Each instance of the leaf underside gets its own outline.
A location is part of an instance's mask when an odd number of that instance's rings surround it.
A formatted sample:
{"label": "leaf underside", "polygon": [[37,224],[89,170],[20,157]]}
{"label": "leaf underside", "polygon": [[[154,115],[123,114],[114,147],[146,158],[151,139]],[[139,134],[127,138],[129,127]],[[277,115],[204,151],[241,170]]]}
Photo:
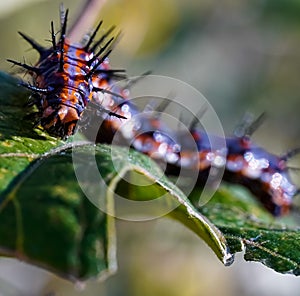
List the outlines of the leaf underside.
{"label": "leaf underside", "polygon": [[[234,253],[245,249],[245,260],[258,261],[281,273],[299,274],[300,258],[300,242],[298,229],[288,227],[271,218],[247,192],[242,194],[233,186],[223,186],[206,205],[198,209],[196,200],[201,189],[196,187],[189,199],[172,182],[163,175],[159,167],[149,158],[135,151],[128,151],[124,148],[102,145],[95,146],[88,143],[63,142],[49,136],[39,128],[33,129],[32,120],[26,114],[31,112],[25,105],[30,95],[16,85],[17,81],[6,74],[0,73],[0,190],[0,251],[2,255],[15,257],[43,267],[73,281],[84,280],[106,273],[113,273],[116,269],[116,251],[114,217],[122,214],[112,191],[126,201],[137,202],[146,210],[145,202],[156,200],[158,207],[151,208],[157,215],[166,208],[165,215],[173,218],[187,226],[206,242],[225,265],[232,263]],[[99,187],[99,177],[88,176],[94,163],[105,184]],[[149,183],[149,186],[137,186],[123,180],[125,174],[132,180]],[[87,198],[89,191],[93,193],[94,200]],[[79,180],[78,172],[83,173],[84,180]],[[114,162],[117,158],[117,169]],[[160,200],[162,194],[165,198]]]}

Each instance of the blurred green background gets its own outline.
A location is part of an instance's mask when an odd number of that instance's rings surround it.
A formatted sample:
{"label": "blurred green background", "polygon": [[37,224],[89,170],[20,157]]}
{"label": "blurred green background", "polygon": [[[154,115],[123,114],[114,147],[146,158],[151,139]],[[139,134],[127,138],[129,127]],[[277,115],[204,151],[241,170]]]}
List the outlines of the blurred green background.
{"label": "blurred green background", "polygon": [[[229,136],[247,110],[257,115],[265,111],[267,115],[266,121],[254,135],[255,141],[273,153],[281,153],[300,145],[300,128],[299,121],[300,99],[300,0],[233,1],[165,0],[107,0],[98,17],[104,20],[105,28],[115,23],[122,32],[122,38],[111,57],[112,66],[126,68],[130,75],[137,75],[151,69],[154,74],[170,76],[185,81],[203,93],[217,112],[226,132]],[[278,274],[259,264],[243,262],[241,255],[237,256],[235,264],[226,269],[205,244],[182,226],[172,221],[160,220],[141,223],[118,222],[118,246],[119,272],[104,283],[92,282],[83,290],[38,269],[4,259],[0,261],[0,295],[104,295],[113,296],[164,295],[168,296],[231,295],[299,295],[300,280],[293,276]],[[14,0],[0,3],[0,69],[11,72],[15,70],[4,60],[8,58],[35,63],[37,55],[16,32],[23,31],[46,45],[52,19],[58,27],[59,19],[58,8],[62,1]],[[64,0],[65,7],[70,8],[70,23],[75,22],[84,1]],[[300,166],[297,157],[292,165]]]}

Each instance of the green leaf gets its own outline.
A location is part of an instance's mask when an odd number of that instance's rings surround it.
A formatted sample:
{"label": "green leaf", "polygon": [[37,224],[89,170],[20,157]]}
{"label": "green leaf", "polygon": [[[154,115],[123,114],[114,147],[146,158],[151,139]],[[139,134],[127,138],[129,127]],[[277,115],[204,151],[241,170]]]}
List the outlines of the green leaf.
{"label": "green leaf", "polygon": [[[75,151],[83,160],[81,169],[88,167],[86,159],[96,148],[96,162],[102,166],[98,168],[103,178],[109,184],[103,195],[99,195],[99,200],[106,200],[106,205],[110,204],[108,211],[113,214],[112,196],[108,193],[114,190],[121,177],[114,169],[111,159],[110,147],[86,145],[60,151],[50,154],[33,162],[14,182],[3,198],[0,210],[1,225],[5,225],[0,231],[0,244],[3,250],[3,254],[9,254],[44,266],[70,279],[83,280],[96,275],[101,271],[107,269],[111,271],[115,269],[109,266],[115,266],[114,244],[114,228],[112,217],[98,210],[85,196],[82,192],[75,177],[71,153]],[[222,235],[207,219],[196,212],[183,195],[173,184],[164,177],[157,181],[158,167],[144,155],[131,151],[127,159],[127,150],[119,147],[113,152],[123,161],[118,163],[122,171],[137,171],[153,180],[165,190],[172,193],[167,196],[167,203],[171,204],[175,198],[180,204],[172,215],[183,220],[187,219],[186,224],[209,244],[224,263],[228,263],[231,258]],[[95,185],[92,181],[87,186],[92,189]],[[161,193],[161,188],[155,188]]]}
{"label": "green leaf", "polygon": [[220,189],[210,202],[200,209],[202,213],[208,217],[222,232],[226,238],[231,252],[238,252],[244,250],[245,252],[244,258],[248,261],[258,261],[280,273],[287,273],[296,275],[300,275],[300,236],[299,227],[288,225],[293,223],[291,217],[287,217],[282,223],[263,210],[260,204],[255,201],[248,193],[241,190],[236,190],[235,186],[230,186],[230,188],[224,188]]}
{"label": "green leaf", "polygon": [[36,160],[15,180],[13,184],[3,197],[0,210],[1,227],[0,232],[0,243],[3,254],[11,255],[47,268],[72,280],[83,279],[96,275],[105,270],[111,272],[115,270],[114,243],[114,225],[111,217],[105,214],[92,205],[82,192],[77,182],[70,155],[60,153]]}

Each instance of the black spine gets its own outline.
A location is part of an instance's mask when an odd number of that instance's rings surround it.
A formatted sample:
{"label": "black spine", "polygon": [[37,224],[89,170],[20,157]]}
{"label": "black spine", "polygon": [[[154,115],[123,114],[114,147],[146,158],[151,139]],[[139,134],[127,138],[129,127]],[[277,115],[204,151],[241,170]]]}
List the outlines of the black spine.
{"label": "black spine", "polygon": [[27,83],[22,82],[18,84],[34,92],[39,93],[49,93],[53,91],[54,90],[50,87],[46,88],[40,88],[35,86],[28,83]]}
{"label": "black spine", "polygon": [[90,50],[90,52],[94,52],[95,50],[105,39],[115,28],[115,26],[112,26],[98,41],[94,44]]}
{"label": "black spine", "polygon": [[114,37],[113,37],[99,50],[89,62],[90,66],[105,50],[106,50],[112,42],[114,39]]}
{"label": "black spine", "polygon": [[84,50],[88,52],[89,50],[89,48],[93,41],[103,22],[102,19],[97,26],[93,33],[90,37],[85,47],[84,46]]}
{"label": "black spine", "polygon": [[99,58],[97,62],[86,76],[86,79],[88,79],[93,75],[94,75],[97,70],[97,67],[99,67],[103,61],[107,58],[112,51],[112,49],[108,50],[100,59]]}
{"label": "black spine", "polygon": [[55,34],[53,21],[51,21],[51,32],[52,46],[54,51],[58,50],[57,49]]}
{"label": "black spine", "polygon": [[9,59],[7,59],[7,61],[15,65],[22,67],[27,70],[30,71],[34,72],[38,74],[40,73],[40,69],[36,67],[31,66],[24,63],[22,63]]}
{"label": "black spine", "polygon": [[45,56],[44,55],[47,51],[47,50],[31,38],[23,33],[22,32],[18,32],[34,49],[38,51],[41,57]]}
{"label": "black spine", "polygon": [[192,120],[189,125],[189,131],[191,131],[195,130],[197,126],[200,122],[200,120],[204,115],[207,111],[208,107],[205,103],[204,105],[202,105],[200,109],[197,113],[196,115]]}
{"label": "black spine", "polygon": [[59,72],[63,72],[64,60],[64,49],[65,39],[67,23],[67,19],[69,10],[67,9],[64,17],[64,21],[61,30],[61,34],[59,44],[60,42],[60,55],[59,68]]}
{"label": "black spine", "polygon": [[297,155],[300,154],[300,147],[296,147],[298,148],[295,148],[287,152],[287,153],[280,157],[282,160],[287,161],[287,160],[292,158]]}
{"label": "black spine", "polygon": [[115,92],[111,91],[107,89],[101,88],[93,87],[92,91],[96,92],[100,92],[109,94],[116,97],[119,97],[123,99],[125,98],[121,95]]}

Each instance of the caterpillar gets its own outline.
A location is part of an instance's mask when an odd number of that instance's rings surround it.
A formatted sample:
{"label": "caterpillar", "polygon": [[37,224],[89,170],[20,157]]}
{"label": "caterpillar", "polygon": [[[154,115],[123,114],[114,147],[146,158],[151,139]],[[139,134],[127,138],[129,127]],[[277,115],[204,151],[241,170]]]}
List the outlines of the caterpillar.
{"label": "caterpillar", "polygon": [[[195,123],[190,126],[189,131],[197,146],[198,162],[192,161],[192,154],[173,138],[174,132],[167,129],[159,117],[142,116],[135,120],[129,129],[122,129],[122,125],[137,114],[141,113],[138,107],[129,101],[125,89],[113,87],[113,81],[127,77],[124,69],[111,69],[109,64],[108,57],[112,50],[114,37],[109,38],[113,28],[104,33],[100,39],[95,41],[95,37],[101,26],[101,21],[85,43],[79,44],[71,43],[66,35],[67,29],[68,9],[62,19],[59,39],[57,42],[53,22],[51,22],[51,48],[45,48],[23,33],[18,32],[40,55],[39,62],[34,66],[12,60],[8,61],[25,69],[33,77],[33,84],[21,82],[22,86],[30,90],[32,94],[29,105],[35,105],[38,111],[33,114],[37,125],[42,127],[49,134],[58,138],[65,139],[74,134],[79,120],[81,120],[88,107],[96,109],[103,121],[97,136],[97,143],[111,143],[116,132],[121,130],[121,135],[134,149],[166,163],[166,174],[175,175],[181,170],[193,170],[199,173],[197,182],[202,185],[207,178],[209,170],[213,167],[217,168],[221,167],[225,169],[223,179],[228,182],[242,185],[251,191],[254,195],[271,214],[278,216],[285,214],[290,210],[294,196],[299,192],[288,175],[287,160],[299,151],[297,149],[282,156],[273,155],[252,142],[248,132],[241,135],[226,139],[226,152],[212,151],[206,132],[197,129]],[[248,131],[253,128],[249,126]]]}

